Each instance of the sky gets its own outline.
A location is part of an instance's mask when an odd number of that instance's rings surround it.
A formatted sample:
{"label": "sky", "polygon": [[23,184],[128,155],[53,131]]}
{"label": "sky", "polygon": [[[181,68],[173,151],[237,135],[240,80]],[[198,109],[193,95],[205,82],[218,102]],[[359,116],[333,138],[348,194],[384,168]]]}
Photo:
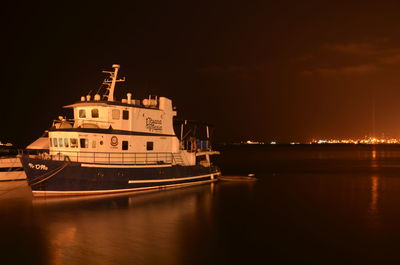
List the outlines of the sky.
{"label": "sky", "polygon": [[209,122],[215,126],[215,140],[221,142],[252,140],[284,142],[334,138],[361,138],[374,135],[400,138],[400,75],[400,4],[396,1],[158,1],[132,1],[87,2],[57,1],[16,1],[2,5],[2,92],[0,109],[2,117],[0,141],[11,141],[18,145],[27,145],[41,135],[59,115],[73,115],[61,107],[75,102],[90,91],[97,90],[105,76],[100,71],[111,70],[111,64],[121,64],[120,73],[127,81],[117,87],[117,98],[131,91],[135,98],[144,98],[150,94],[171,98],[180,118]]}

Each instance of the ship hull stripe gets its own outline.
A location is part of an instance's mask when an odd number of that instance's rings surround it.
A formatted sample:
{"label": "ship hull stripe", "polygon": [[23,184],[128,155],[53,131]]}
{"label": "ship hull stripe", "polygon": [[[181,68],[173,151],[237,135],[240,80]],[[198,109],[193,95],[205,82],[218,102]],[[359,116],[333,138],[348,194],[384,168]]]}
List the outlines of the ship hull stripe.
{"label": "ship hull stripe", "polygon": [[189,183],[175,184],[155,186],[138,188],[132,188],[116,190],[103,190],[81,191],[41,191],[33,190],[32,192],[34,196],[61,196],[82,195],[95,195],[99,194],[120,193],[127,192],[144,191],[148,191],[158,189],[164,189],[175,188],[179,187],[196,185],[201,184],[211,183],[216,181],[219,179],[211,179],[213,180],[197,181],[199,182]]}
{"label": "ship hull stripe", "polygon": [[203,175],[191,177],[182,178],[178,178],[162,179],[162,181],[159,180],[161,179],[151,180],[130,180],[127,182],[131,184],[138,183],[153,183],[168,182],[172,182],[188,180],[197,179],[212,176],[212,174],[210,175]]}
{"label": "ship hull stripe", "polygon": [[172,167],[172,165],[171,164],[161,165],[119,165],[101,164],[81,164],[82,167],[86,167],[105,168],[116,168],[114,169],[123,168],[159,168]]}

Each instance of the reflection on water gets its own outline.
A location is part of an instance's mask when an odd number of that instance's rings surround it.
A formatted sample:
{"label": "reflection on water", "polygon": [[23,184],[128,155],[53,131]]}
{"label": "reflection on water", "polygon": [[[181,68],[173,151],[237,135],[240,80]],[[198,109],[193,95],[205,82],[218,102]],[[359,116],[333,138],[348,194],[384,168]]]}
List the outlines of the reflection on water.
{"label": "reflection on water", "polygon": [[[376,214],[376,213],[378,209],[377,204],[378,206],[378,202],[379,182],[379,178],[376,174],[371,177],[371,201],[369,209],[371,214]],[[377,156],[376,146],[372,144],[371,157],[371,166],[372,168],[376,168],[379,166]]]}
{"label": "reflection on water", "polygon": [[[373,168],[377,168],[379,166],[379,162],[378,162],[376,146],[374,145],[372,145],[371,156],[371,167]],[[380,156],[385,156],[384,152],[382,152],[381,151]]]}
{"label": "reflection on water", "polygon": [[172,264],[177,265],[196,264],[257,264],[261,261],[272,264],[400,264],[397,245],[400,234],[400,146],[277,146],[242,148],[222,151],[220,164],[225,175],[245,175],[249,172],[255,173],[259,181],[248,183],[222,182],[179,189],[141,193],[63,198],[33,198],[26,182],[14,182],[0,183],[0,249],[2,256],[1,264],[38,264],[42,265],[79,264]]}
{"label": "reflection on water", "polygon": [[68,264],[64,258],[67,254],[68,253],[68,249],[75,243],[77,230],[76,227],[60,227],[55,231],[54,235],[54,239],[50,240],[51,243],[50,248],[51,248],[50,255],[52,256],[51,260],[52,262],[51,263],[55,265],[59,265]]}
{"label": "reflection on water", "polygon": [[372,214],[376,214],[378,210],[378,201],[379,183],[379,177],[375,175],[371,177],[371,201],[369,209]]}
{"label": "reflection on water", "polygon": [[190,233],[197,234],[191,228],[198,225],[198,222],[209,222],[210,216],[210,210],[213,198],[213,184],[191,188],[149,193],[111,196],[101,196],[81,198],[43,199],[34,200],[35,211],[39,214],[35,218],[40,225],[42,232],[46,237],[49,243],[49,253],[53,264],[73,264],[77,261],[83,264],[179,264],[187,249],[182,243]]}
{"label": "reflection on water", "polygon": [[374,148],[372,151],[372,160],[376,160],[376,151]]}
{"label": "reflection on water", "polygon": [[372,151],[372,160],[375,161],[376,159],[376,151],[374,148]]}

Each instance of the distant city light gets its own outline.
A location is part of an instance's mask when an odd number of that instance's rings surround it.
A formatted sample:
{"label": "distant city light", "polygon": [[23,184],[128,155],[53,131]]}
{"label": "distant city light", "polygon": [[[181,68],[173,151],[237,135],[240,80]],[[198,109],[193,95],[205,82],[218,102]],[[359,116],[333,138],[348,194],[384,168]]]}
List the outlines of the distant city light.
{"label": "distant city light", "polygon": [[2,143],[0,140],[0,146],[5,146],[10,147],[14,145],[11,143]]}
{"label": "distant city light", "polygon": [[327,139],[313,140],[309,143],[311,144],[399,144],[400,140],[399,139],[391,138],[383,138],[369,137],[371,138],[357,139],[333,139],[325,140]]}
{"label": "distant city light", "polygon": [[[371,137],[367,138],[368,137],[361,139],[323,139],[313,140],[309,142],[286,142],[287,145],[288,144],[292,145],[307,144],[400,144],[400,139],[390,138],[381,138]],[[266,143],[262,141],[247,140],[239,143],[239,144],[252,145],[265,145]],[[277,143],[277,141],[272,141],[268,144],[274,145],[278,144]],[[281,144],[285,144],[285,143],[279,143]]]}
{"label": "distant city light", "polygon": [[243,144],[243,143],[246,144],[257,144],[261,145],[265,144],[265,143],[261,141],[256,141],[248,140],[244,142],[240,142]]}

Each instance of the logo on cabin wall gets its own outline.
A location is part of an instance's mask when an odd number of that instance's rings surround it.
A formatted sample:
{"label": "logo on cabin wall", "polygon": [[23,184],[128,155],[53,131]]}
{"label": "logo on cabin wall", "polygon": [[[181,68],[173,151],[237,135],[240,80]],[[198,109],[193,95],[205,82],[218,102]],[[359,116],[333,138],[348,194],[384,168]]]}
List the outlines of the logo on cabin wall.
{"label": "logo on cabin wall", "polygon": [[162,120],[156,120],[149,117],[147,118],[146,119],[146,129],[147,129],[152,132],[154,131],[159,132],[163,131],[162,130]]}
{"label": "logo on cabin wall", "polygon": [[110,141],[111,146],[117,146],[118,144],[118,138],[116,136],[112,136],[111,139],[111,143]]}

